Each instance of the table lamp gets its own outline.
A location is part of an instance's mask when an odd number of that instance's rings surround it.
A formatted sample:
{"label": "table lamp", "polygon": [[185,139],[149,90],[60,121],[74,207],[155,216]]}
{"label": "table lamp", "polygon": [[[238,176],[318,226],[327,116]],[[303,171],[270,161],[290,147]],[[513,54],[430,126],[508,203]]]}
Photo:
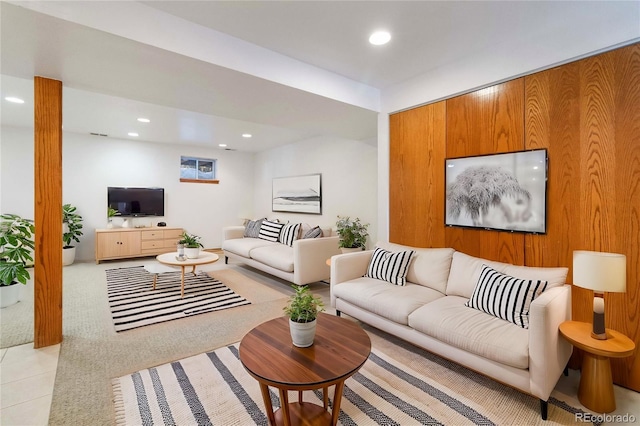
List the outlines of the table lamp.
{"label": "table lamp", "polygon": [[579,287],[592,290],[594,291],[593,313],[593,327],[591,335],[594,339],[603,340],[607,339],[605,326],[604,303],[603,297],[604,292],[626,292],[626,256],[622,254],[588,251],[573,251],[573,284]]}

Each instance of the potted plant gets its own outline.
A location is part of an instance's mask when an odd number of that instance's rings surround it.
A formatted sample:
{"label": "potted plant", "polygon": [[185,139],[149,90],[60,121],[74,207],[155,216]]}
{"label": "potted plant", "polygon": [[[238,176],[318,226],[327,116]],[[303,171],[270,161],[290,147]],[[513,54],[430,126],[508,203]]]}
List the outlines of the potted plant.
{"label": "potted plant", "polygon": [[354,221],[348,217],[342,217],[338,216],[338,221],[336,222],[337,228],[337,232],[340,238],[339,246],[342,250],[343,253],[349,251],[364,250],[366,245],[366,240],[369,232],[367,231],[369,224],[363,224],[358,217]]}
{"label": "potted plant", "polygon": [[182,244],[184,247],[184,253],[187,258],[198,258],[199,256],[200,248],[204,246],[200,242],[200,237],[193,234],[190,234],[185,231],[181,236],[181,238],[178,242],[178,244]]}
{"label": "potted plant", "polygon": [[26,284],[30,278],[30,274],[27,268],[33,261],[32,253],[34,249],[33,235],[35,231],[33,221],[25,219],[17,215],[9,214],[2,214],[0,218],[0,305],[1,308],[17,303],[19,300],[20,292],[19,283]]}
{"label": "potted plant", "polygon": [[293,343],[296,347],[308,347],[313,344],[315,333],[318,313],[324,311],[324,304],[321,298],[311,294],[308,286],[291,285],[296,292],[290,297],[288,304],[283,309],[285,313],[289,318],[290,331]]}
{"label": "potted plant", "polygon": [[107,210],[107,214],[108,220],[107,228],[113,228],[113,217],[120,215],[120,212],[117,210],[109,206]]}
{"label": "potted plant", "polygon": [[65,204],[63,207],[63,266],[71,265],[74,261],[76,252],[76,247],[72,245],[72,241],[79,242],[79,238],[84,233],[80,230],[84,227],[82,223],[83,219],[82,216],[76,213],[76,207],[70,204]]}

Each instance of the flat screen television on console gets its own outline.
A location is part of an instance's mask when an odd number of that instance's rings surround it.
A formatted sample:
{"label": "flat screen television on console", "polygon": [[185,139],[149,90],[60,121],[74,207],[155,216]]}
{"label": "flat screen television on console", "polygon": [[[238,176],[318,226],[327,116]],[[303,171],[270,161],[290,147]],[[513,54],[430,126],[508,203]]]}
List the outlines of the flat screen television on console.
{"label": "flat screen television on console", "polygon": [[164,216],[164,188],[141,188],[119,187],[108,187],[107,195],[108,206],[118,211],[121,216],[137,217],[142,216]]}

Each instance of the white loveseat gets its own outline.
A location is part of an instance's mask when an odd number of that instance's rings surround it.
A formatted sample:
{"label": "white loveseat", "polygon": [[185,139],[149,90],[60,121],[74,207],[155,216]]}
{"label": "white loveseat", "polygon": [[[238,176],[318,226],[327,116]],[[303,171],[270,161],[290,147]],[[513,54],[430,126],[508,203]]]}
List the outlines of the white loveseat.
{"label": "white loveseat", "polygon": [[232,226],[223,228],[223,242],[222,247],[225,257],[225,264],[230,259],[236,260],[254,268],[258,269],[298,285],[302,285],[329,279],[330,271],[327,261],[333,256],[340,253],[338,236],[332,236],[332,228],[322,228],[324,237],[294,240],[292,247],[278,242],[273,242],[258,238],[244,237],[245,226]]}
{"label": "white loveseat", "polygon": [[[398,337],[540,399],[541,415],[544,420],[547,416],[547,400],[566,366],[572,351],[572,346],[558,335],[558,325],[571,317],[570,286],[565,284],[567,268],[536,268],[512,265],[473,257],[449,248],[417,248],[388,243],[378,243],[378,247],[394,252],[409,250],[415,251],[408,268],[405,285],[401,286],[377,279],[365,277],[373,250],[334,256],[331,261],[331,306],[336,308],[338,316],[342,312]],[[506,275],[523,279],[548,281],[548,288],[530,303],[528,329],[465,305],[472,295],[484,264]]]}

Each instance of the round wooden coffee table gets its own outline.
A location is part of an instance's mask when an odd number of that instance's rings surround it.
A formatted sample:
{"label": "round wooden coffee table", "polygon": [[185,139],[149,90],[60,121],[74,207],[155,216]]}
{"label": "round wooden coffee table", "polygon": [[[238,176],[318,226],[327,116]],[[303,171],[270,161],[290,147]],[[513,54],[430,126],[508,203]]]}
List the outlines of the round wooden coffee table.
{"label": "round wooden coffee table", "polygon": [[[351,321],[328,314],[320,314],[317,321],[317,328],[314,344],[307,348],[299,348],[293,345],[290,334],[288,317],[281,317],[261,324],[244,336],[239,347],[239,357],[244,367],[259,383],[270,425],[336,425],[338,418],[345,380],[355,374],[367,360],[371,349],[371,342],[369,337],[359,325]],[[302,390],[323,389],[323,406],[302,401]],[[274,413],[268,386],[278,387],[282,407]],[[328,413],[328,387],[335,385],[332,412]],[[289,403],[288,390],[298,391],[298,402]]]}
{"label": "round wooden coffee table", "polygon": [[[184,298],[184,283],[185,267],[192,266],[192,272],[195,276],[196,265],[208,264],[216,262],[219,258],[217,254],[205,252],[200,252],[199,257],[197,258],[185,258],[185,260],[177,260],[177,252],[172,252],[159,255],[155,259],[162,264],[181,267],[181,298]],[[154,290],[156,281],[154,276]]]}

